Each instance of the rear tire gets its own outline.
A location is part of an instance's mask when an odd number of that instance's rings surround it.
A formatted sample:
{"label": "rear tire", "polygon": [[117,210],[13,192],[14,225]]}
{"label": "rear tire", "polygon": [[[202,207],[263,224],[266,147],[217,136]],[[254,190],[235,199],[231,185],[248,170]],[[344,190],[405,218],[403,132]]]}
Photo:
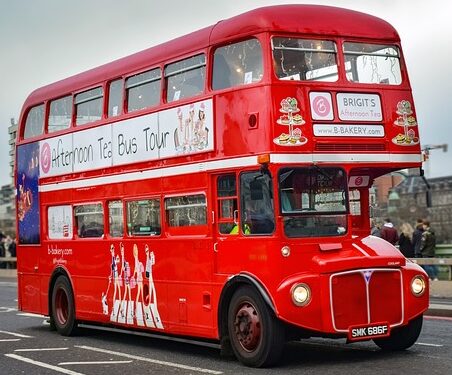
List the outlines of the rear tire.
{"label": "rear tire", "polygon": [[282,324],[274,315],[257,291],[253,288],[249,286],[245,286],[238,289],[234,294],[231,300],[228,311],[228,329],[230,341],[233,351],[238,360],[247,366],[254,367],[263,367],[275,364],[281,357],[285,341],[284,328]]}
{"label": "rear tire", "polygon": [[394,329],[389,337],[386,338],[376,339],[373,340],[377,346],[384,350],[391,351],[397,351],[404,350],[412,346],[417,340],[420,334],[422,328],[423,320],[423,315],[421,315],[409,322],[409,324],[403,327]]}
{"label": "rear tire", "polygon": [[68,336],[74,335],[76,333],[77,325],[75,318],[75,309],[73,293],[71,285],[66,276],[59,276],[56,281],[52,293],[52,308],[50,320],[51,322],[51,326],[54,325],[56,329],[61,335]]}

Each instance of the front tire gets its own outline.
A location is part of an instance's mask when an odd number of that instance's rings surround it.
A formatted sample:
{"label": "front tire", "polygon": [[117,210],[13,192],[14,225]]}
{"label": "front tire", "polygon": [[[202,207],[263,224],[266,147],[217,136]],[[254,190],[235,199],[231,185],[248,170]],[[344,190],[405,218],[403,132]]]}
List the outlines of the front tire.
{"label": "front tire", "polygon": [[412,346],[417,340],[420,334],[422,328],[423,320],[423,315],[421,315],[411,321],[410,321],[408,325],[400,328],[395,328],[389,337],[386,338],[376,339],[373,340],[377,346],[384,350],[391,351],[397,351],[404,350]]}
{"label": "front tire", "polygon": [[67,277],[63,276],[59,276],[56,281],[52,293],[51,327],[53,325],[59,333],[65,336],[70,336],[76,333],[77,323],[75,319],[75,309],[73,293],[71,285]]}
{"label": "front tire", "polygon": [[234,294],[231,300],[228,311],[228,328],[229,336],[232,348],[235,355],[239,361],[248,366],[253,367],[263,367],[275,364],[281,357],[285,341],[284,328],[274,315],[257,291],[249,285],[238,289]]}

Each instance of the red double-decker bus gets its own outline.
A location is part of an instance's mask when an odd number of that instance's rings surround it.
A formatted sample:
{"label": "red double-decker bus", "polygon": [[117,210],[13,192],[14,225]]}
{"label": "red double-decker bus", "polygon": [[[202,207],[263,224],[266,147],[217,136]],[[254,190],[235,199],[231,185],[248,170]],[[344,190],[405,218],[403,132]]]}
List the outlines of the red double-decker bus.
{"label": "red double-decker bus", "polygon": [[51,325],[64,335],[71,335],[81,322],[213,340],[232,350],[240,361],[249,366],[267,366],[279,360],[286,340],[318,336],[374,341],[382,349],[402,350],[414,344],[421,330],[423,315],[428,306],[428,278],[420,267],[404,258],[392,244],[369,235],[369,188],[376,177],[401,169],[422,167],[419,134],[410,85],[399,37],[393,26],[375,17],[350,10],[319,6],[290,5],[263,8],[251,11],[182,37],[38,89],[27,98],[22,111],[16,153],[19,309],[50,316]]}

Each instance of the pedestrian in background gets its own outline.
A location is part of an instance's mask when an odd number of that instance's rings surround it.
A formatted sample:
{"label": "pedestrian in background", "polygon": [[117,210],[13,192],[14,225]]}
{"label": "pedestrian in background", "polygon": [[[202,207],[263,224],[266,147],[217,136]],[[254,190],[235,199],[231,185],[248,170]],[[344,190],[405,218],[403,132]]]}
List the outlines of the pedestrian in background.
{"label": "pedestrian in background", "polygon": [[403,255],[407,258],[413,258],[414,256],[414,246],[412,240],[414,231],[412,226],[408,223],[403,223],[400,228],[401,232],[400,234],[398,244],[399,242],[399,249]]}
{"label": "pedestrian in background", "polygon": [[375,219],[371,219],[371,233],[370,233],[372,236],[381,237],[380,231],[380,227],[378,223],[377,223]]}
{"label": "pedestrian in background", "polygon": [[414,255],[417,259],[422,257],[421,252],[421,245],[423,230],[424,232],[423,225],[423,219],[417,219],[415,230],[414,229],[412,240],[414,248]]}
{"label": "pedestrian in background", "polygon": [[[423,223],[424,230],[422,234],[421,247],[421,254],[423,258],[435,258],[436,237],[434,232],[430,226],[430,222],[426,220]],[[428,275],[431,280],[438,281],[438,268],[434,265],[424,265],[424,268]]]}
{"label": "pedestrian in background", "polygon": [[396,229],[389,218],[387,218],[380,232],[382,238],[394,245],[398,244],[399,237],[398,233]]}

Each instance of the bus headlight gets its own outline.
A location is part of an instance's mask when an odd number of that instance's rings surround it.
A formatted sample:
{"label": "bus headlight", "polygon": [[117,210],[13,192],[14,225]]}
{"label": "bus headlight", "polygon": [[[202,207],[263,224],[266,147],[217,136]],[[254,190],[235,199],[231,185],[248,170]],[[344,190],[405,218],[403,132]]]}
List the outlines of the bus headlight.
{"label": "bus headlight", "polygon": [[426,285],[425,281],[423,277],[418,275],[413,278],[411,282],[411,290],[414,296],[418,297],[423,295],[425,291],[426,287]]}
{"label": "bus headlight", "polygon": [[311,298],[311,291],[308,285],[303,283],[299,284],[297,284],[293,286],[291,290],[292,300],[295,305],[300,306],[304,306],[308,304],[310,302]]}

